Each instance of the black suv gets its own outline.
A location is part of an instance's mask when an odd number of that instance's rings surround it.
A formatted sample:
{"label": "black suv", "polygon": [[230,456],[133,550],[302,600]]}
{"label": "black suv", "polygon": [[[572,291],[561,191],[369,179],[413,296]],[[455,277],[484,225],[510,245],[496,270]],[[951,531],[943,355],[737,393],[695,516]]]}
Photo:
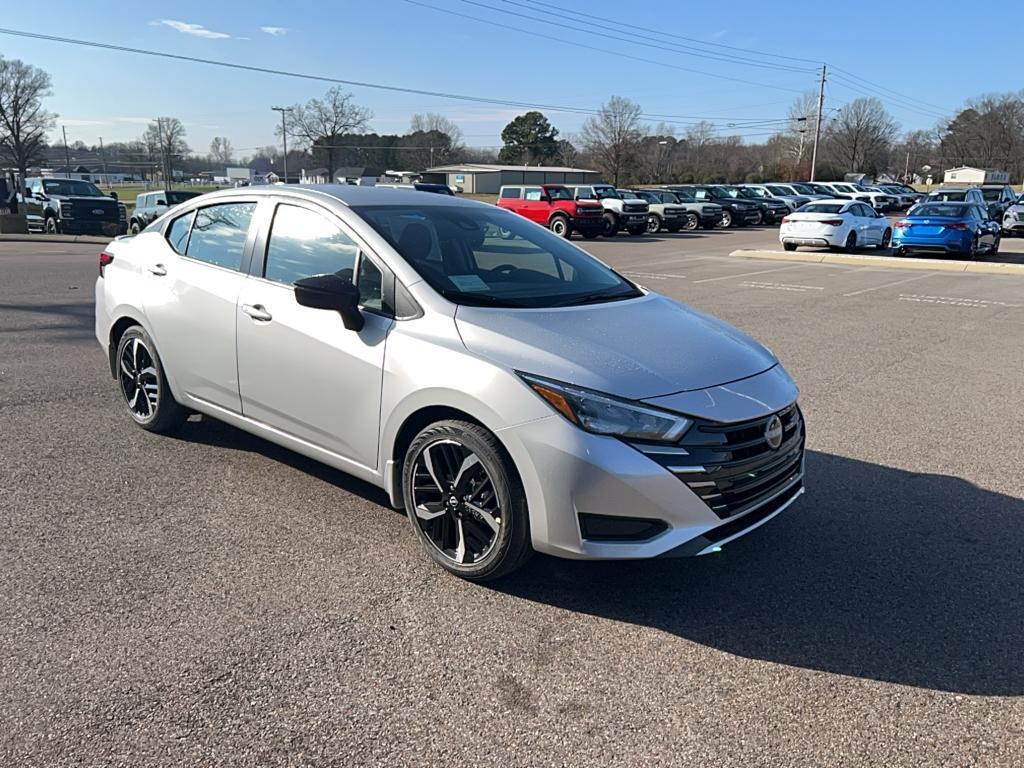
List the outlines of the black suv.
{"label": "black suv", "polygon": [[760,223],[769,224],[779,223],[790,211],[789,206],[782,200],[768,196],[756,190],[740,186],[741,187],[726,187],[726,189],[736,189],[740,198],[753,202],[759,206],[762,218]]}
{"label": "black suv", "polygon": [[1016,203],[1017,195],[1011,187],[1007,185],[989,184],[980,186],[990,217],[995,220],[1000,221],[1008,208]]}
{"label": "black suv", "polygon": [[681,185],[670,188],[689,193],[698,201],[712,202],[721,206],[723,210],[720,222],[721,227],[726,228],[760,224],[763,218],[762,210],[755,202],[740,198],[737,188],[718,185]]}
{"label": "black suv", "polygon": [[137,234],[149,224],[172,207],[187,200],[197,197],[200,193],[183,191],[160,191],[139,194],[136,199],[136,204],[129,223],[129,230],[132,235]]}
{"label": "black suv", "polygon": [[117,200],[115,195],[107,196],[91,182],[76,179],[35,177],[26,179],[21,211],[26,215],[29,228],[51,234],[90,234],[112,237],[127,232],[126,208]]}

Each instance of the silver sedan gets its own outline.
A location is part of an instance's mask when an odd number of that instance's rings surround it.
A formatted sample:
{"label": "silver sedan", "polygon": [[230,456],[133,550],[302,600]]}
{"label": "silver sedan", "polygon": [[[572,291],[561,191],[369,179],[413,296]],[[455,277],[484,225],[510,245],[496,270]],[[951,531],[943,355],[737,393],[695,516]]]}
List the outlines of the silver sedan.
{"label": "silver sedan", "polygon": [[719,320],[635,285],[576,246],[519,216],[489,205],[420,192],[347,186],[278,187],[229,190],[198,197],[168,211],[137,236],[114,240],[100,256],[95,329],[129,417],[152,432],[190,431],[189,413],[218,419],[384,488],[394,506],[406,509],[412,530],[432,559],[460,577],[485,581],[511,572],[535,550],[570,558],[642,558],[709,553],[759,526],[789,506],[803,491],[804,429],[795,385],[770,350]]}

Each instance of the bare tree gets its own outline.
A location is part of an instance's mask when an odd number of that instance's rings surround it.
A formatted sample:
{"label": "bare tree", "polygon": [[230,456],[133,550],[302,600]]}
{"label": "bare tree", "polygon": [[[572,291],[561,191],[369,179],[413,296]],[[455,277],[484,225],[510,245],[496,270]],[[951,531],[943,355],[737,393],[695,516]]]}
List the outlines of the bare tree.
{"label": "bare tree", "polygon": [[452,149],[462,147],[464,139],[463,132],[453,121],[438,113],[415,113],[411,119],[408,134],[437,132],[448,135]]}
{"label": "bare tree", "polygon": [[600,109],[598,114],[587,118],[581,129],[581,140],[584,147],[602,172],[616,186],[624,181],[637,154],[644,131],[640,122],[641,107],[625,97],[613,96]]}
{"label": "bare tree", "polygon": [[39,158],[45,143],[46,132],[54,126],[56,115],[48,112],[42,108],[42,99],[51,95],[51,78],[45,71],[16,59],[0,59],[0,154],[18,169],[20,180],[25,179],[29,165]]}
{"label": "bare tree", "polygon": [[890,153],[898,130],[898,125],[885,109],[880,100],[872,97],[857,98],[843,107],[834,120],[824,131],[826,158],[839,168],[854,172],[876,173],[887,168]]}
{"label": "bare tree", "polygon": [[157,117],[157,118],[147,126],[142,138],[148,148],[151,155],[160,165],[163,170],[165,189],[171,183],[176,159],[181,159],[191,151],[185,140],[186,131],[184,125],[177,117]]}
{"label": "bare tree", "polygon": [[370,110],[353,103],[351,94],[333,86],[322,99],[311,98],[306,104],[294,104],[286,114],[286,121],[289,138],[293,138],[299,147],[311,149],[322,157],[330,179],[334,179],[337,152],[335,137],[366,130],[372,115]]}
{"label": "bare tree", "polygon": [[220,165],[229,166],[233,161],[233,145],[227,137],[215,137],[210,142],[209,149],[212,161]]}

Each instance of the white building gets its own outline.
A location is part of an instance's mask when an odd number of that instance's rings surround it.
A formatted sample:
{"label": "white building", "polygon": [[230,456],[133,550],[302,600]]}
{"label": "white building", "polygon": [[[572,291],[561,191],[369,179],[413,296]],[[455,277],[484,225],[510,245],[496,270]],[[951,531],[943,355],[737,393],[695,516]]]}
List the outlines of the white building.
{"label": "white building", "polygon": [[990,169],[982,169],[971,167],[959,167],[944,171],[944,184],[980,185],[985,184],[1009,184],[1009,172]]}

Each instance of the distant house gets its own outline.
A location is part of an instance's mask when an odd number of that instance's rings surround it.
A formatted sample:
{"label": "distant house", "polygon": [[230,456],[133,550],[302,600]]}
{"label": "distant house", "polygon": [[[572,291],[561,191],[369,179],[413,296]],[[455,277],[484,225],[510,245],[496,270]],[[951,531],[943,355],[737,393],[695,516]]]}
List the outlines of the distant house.
{"label": "distant house", "polygon": [[990,184],[1009,184],[1009,172],[991,169],[983,169],[965,166],[949,169],[944,172],[943,184],[967,184],[971,185]]}
{"label": "distant house", "polygon": [[104,173],[101,168],[78,165],[76,166],[61,166],[53,168],[39,168],[39,175],[45,177],[78,179],[100,184],[123,183],[127,177],[125,173]]}
{"label": "distant house", "polygon": [[467,193],[497,194],[502,185],[513,184],[584,184],[600,182],[601,176],[598,171],[576,168],[552,166],[523,166],[488,164],[466,164],[441,166],[427,169],[422,176],[422,181],[446,184]]}
{"label": "distant house", "polygon": [[[368,167],[343,167],[335,169],[333,183],[372,186],[384,178],[384,173],[379,169]],[[317,184],[332,183],[327,168],[316,168],[308,170],[302,169],[298,183],[305,184]]]}

